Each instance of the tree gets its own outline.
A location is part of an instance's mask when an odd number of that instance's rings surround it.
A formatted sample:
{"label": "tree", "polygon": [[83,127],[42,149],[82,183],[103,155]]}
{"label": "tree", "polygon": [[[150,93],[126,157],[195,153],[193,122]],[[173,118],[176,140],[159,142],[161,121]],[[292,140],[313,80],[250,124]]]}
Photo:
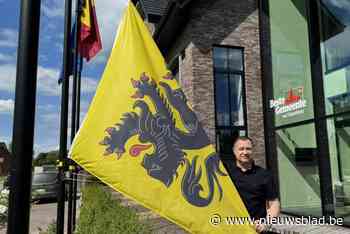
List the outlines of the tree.
{"label": "tree", "polygon": [[56,163],[58,159],[58,152],[57,150],[55,151],[43,152],[38,155],[33,161],[33,166],[51,165],[56,165]]}

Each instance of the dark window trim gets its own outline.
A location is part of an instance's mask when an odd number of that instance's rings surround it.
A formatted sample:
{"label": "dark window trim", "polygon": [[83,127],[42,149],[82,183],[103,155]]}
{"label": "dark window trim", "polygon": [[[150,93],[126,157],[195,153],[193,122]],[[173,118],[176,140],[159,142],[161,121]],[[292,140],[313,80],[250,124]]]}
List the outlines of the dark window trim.
{"label": "dark window trim", "polygon": [[347,67],[350,65],[350,62],[344,62],[344,63],[338,66],[331,69],[328,69],[325,73],[325,74],[329,74],[331,73]]}
{"label": "dark window trim", "polygon": [[331,171],[331,166],[329,148],[327,124],[327,120],[323,118],[318,118],[326,115],[325,100],[324,87],[323,82],[318,81],[320,77],[323,77],[323,73],[320,43],[321,40],[320,35],[319,10],[319,2],[316,0],[307,0],[306,4],[309,32],[310,63],[311,69],[312,86],[315,121],[315,128],[319,169],[320,188],[322,204],[322,212],[324,216],[334,216],[335,214],[333,195],[333,187]]}
{"label": "dark window trim", "polygon": [[262,89],[264,120],[264,135],[266,162],[266,167],[272,172],[274,184],[276,185],[276,188],[280,198],[280,188],[279,173],[277,155],[277,149],[275,133],[275,119],[274,110],[269,107],[269,100],[274,98],[273,92],[272,61],[271,47],[270,28],[270,21],[269,0],[264,1],[258,1],[259,15],[259,27],[260,41],[261,71],[262,77],[261,81]]}

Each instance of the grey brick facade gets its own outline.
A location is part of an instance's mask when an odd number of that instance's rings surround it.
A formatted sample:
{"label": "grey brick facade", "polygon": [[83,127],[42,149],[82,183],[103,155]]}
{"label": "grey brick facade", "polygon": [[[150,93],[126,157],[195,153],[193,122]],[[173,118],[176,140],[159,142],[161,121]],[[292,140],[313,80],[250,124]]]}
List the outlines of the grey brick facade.
{"label": "grey brick facade", "polygon": [[213,45],[222,45],[244,47],[246,99],[248,135],[255,141],[255,153],[256,163],[265,167],[265,157],[264,134],[262,101],[261,86],[259,31],[259,24],[257,4],[257,0],[220,0],[216,1],[200,0],[190,3],[188,21],[181,33],[174,39],[171,47],[165,55],[168,62],[178,55],[183,54],[180,57],[180,83],[185,92],[189,102],[195,111],[213,143],[215,143],[215,123],[213,66],[212,51]]}

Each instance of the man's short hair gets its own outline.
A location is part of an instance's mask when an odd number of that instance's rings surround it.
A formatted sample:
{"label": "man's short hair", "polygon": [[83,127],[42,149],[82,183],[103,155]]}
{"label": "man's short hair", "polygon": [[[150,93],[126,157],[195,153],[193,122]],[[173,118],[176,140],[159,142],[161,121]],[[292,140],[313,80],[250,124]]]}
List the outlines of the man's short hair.
{"label": "man's short hair", "polygon": [[250,141],[253,146],[254,142],[253,141],[250,137],[246,136],[239,136],[234,140],[233,144],[233,148],[237,142],[240,141]]}

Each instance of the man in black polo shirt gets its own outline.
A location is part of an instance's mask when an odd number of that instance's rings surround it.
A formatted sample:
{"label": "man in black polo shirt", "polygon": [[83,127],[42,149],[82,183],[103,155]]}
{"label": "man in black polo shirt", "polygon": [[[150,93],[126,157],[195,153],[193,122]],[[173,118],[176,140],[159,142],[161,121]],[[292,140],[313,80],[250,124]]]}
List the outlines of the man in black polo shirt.
{"label": "man in black polo shirt", "polygon": [[[265,169],[254,164],[254,160],[252,158],[252,149],[253,147],[251,138],[239,136],[235,141],[233,147],[233,151],[235,158],[235,164],[227,165],[229,171],[232,179],[239,193],[241,198],[247,209],[251,217],[257,220],[261,218],[266,218],[268,214],[271,217],[278,217],[280,210],[280,205],[277,192],[272,180],[272,176],[269,171],[265,170]],[[260,233],[265,231],[269,228],[266,225],[256,222],[256,231]]]}

